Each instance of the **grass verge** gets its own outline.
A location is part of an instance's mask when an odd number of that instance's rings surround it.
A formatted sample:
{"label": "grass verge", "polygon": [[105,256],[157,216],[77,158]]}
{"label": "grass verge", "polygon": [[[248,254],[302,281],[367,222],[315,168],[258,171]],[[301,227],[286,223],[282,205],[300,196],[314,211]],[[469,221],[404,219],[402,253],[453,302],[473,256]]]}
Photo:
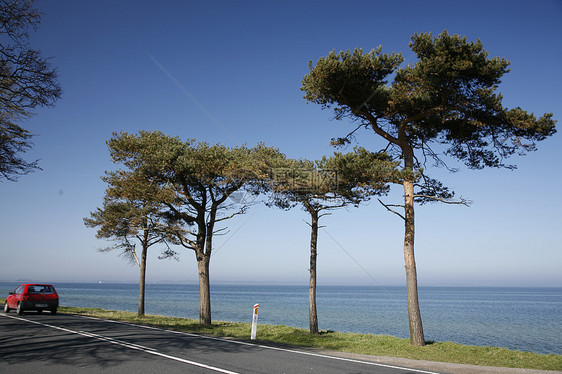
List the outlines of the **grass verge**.
{"label": "grass verge", "polygon": [[[330,332],[323,332],[318,335],[310,335],[307,330],[280,325],[267,325],[259,324],[258,329],[258,342],[288,345],[295,347],[303,347],[370,355],[406,358],[433,361],[487,366],[549,370],[562,370],[562,355],[546,355],[494,347],[468,346],[450,342],[433,342],[423,347],[414,347],[409,344],[409,340],[390,336],[366,334]],[[104,309],[68,307],[61,306],[58,311],[66,313],[91,316],[106,319],[122,321],[180,331],[197,333],[216,336],[234,338],[240,340],[249,340],[251,327],[249,323],[223,322],[215,322],[210,326],[202,326],[195,320],[182,318],[151,315],[140,317],[131,312],[103,310]],[[4,305],[4,300],[0,298],[0,305]]]}
{"label": "grass verge", "polygon": [[[258,341],[262,342],[353,353],[380,356],[397,357],[433,361],[489,366],[549,370],[562,370],[562,355],[543,355],[529,352],[515,351],[504,348],[474,346],[470,346],[449,342],[433,342],[423,347],[414,347],[409,344],[409,340],[382,335],[330,332],[323,332],[318,335],[311,335],[308,330],[279,325],[267,325],[259,324],[258,329]],[[148,315],[141,317],[132,312],[110,311],[100,309],[61,307],[61,312],[92,316],[114,320],[124,321],[187,332],[191,332],[223,337],[229,337],[241,340],[249,340],[251,327],[250,323],[222,322],[218,321],[207,327],[199,325],[199,320],[153,315]]]}

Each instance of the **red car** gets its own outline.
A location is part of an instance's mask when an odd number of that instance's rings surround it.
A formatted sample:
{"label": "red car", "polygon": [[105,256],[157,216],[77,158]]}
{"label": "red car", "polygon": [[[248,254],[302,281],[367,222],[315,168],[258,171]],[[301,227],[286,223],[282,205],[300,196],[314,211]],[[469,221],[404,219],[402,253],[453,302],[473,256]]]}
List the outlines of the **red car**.
{"label": "red car", "polygon": [[44,284],[21,284],[13,292],[9,292],[4,308],[4,312],[7,313],[12,309],[16,309],[17,313],[21,315],[25,310],[36,310],[39,314],[44,310],[49,310],[51,314],[56,314],[59,303],[59,299],[55,289],[52,285]]}

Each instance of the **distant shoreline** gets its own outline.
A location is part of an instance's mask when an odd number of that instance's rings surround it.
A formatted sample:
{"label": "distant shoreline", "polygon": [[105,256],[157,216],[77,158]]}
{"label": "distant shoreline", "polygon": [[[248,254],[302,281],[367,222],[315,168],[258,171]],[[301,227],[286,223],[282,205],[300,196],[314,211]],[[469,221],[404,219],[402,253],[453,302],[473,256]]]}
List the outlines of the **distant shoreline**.
{"label": "distant shoreline", "polygon": [[[458,285],[440,285],[436,284],[426,285],[420,284],[418,288],[461,288],[504,289],[562,289],[562,285],[558,286],[549,285],[541,286],[517,286],[475,285],[460,284]],[[287,287],[309,287],[307,283],[275,282],[226,282],[212,282],[210,286],[266,286],[270,287],[274,286]],[[121,281],[109,280],[87,281],[72,281],[68,280],[56,281],[49,280],[49,283],[56,285],[57,283],[64,284],[103,284],[110,285],[114,284],[131,285],[138,285],[139,281]],[[362,283],[338,284],[340,283],[325,283],[323,284],[318,284],[318,287],[354,287],[377,288],[405,288],[405,285],[392,284],[388,285],[381,285]],[[145,285],[198,285],[198,281],[181,282],[183,281],[149,281]],[[46,281],[43,279],[26,279],[22,280],[0,280],[0,283],[41,283]]]}

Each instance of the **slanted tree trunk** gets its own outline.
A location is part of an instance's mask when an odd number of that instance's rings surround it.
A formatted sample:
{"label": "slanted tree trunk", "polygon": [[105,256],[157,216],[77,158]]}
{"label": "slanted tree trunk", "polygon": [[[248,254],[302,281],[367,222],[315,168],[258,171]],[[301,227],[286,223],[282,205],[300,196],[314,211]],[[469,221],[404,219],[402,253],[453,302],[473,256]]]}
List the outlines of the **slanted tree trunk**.
{"label": "slanted tree trunk", "polygon": [[[406,275],[408,315],[410,332],[410,344],[416,346],[425,346],[425,341],[419,305],[417,281],[417,273],[415,261],[414,250],[415,218],[414,220],[414,187],[413,180],[404,180],[403,184],[404,192],[404,217],[405,223],[404,246],[404,255]],[[412,148],[406,138],[405,125],[408,123],[404,123],[399,127],[398,136],[394,137],[384,131],[378,127],[376,118],[369,114],[369,120],[375,133],[392,143],[398,145],[401,149],[404,160],[404,169],[414,172],[414,153]]]}
{"label": "slanted tree trunk", "polygon": [[[416,346],[424,346],[425,342],[422,323],[418,297],[417,274],[414,252],[415,221],[414,216],[414,187],[412,179],[403,181],[404,193],[405,224],[404,247],[404,255],[406,275],[408,312],[410,333],[410,344]],[[409,147],[404,153],[405,157],[405,167],[413,171],[413,153]]]}
{"label": "slanted tree trunk", "polygon": [[317,249],[318,227],[318,212],[313,209],[309,211],[311,215],[311,231],[310,254],[310,264],[309,303],[309,312],[310,334],[319,334],[318,325],[318,321],[316,301],[317,272],[316,270],[317,258]]}
{"label": "slanted tree trunk", "polygon": [[139,293],[138,316],[143,316],[145,313],[145,285],[146,281],[145,277],[146,273],[146,263],[148,246],[143,244],[140,266],[140,278]]}
{"label": "slanted tree trunk", "polygon": [[210,257],[204,255],[200,256],[197,256],[198,271],[199,277],[200,308],[200,324],[206,326],[211,325],[211,311],[210,290],[209,269]]}
{"label": "slanted tree trunk", "polygon": [[[209,269],[213,243],[212,242],[217,211],[218,204],[214,202],[209,214],[209,219],[207,223],[200,221],[199,228],[198,243],[200,243],[200,249],[196,251],[198,267],[199,279],[200,305],[200,324],[204,326],[210,326],[212,322],[211,315],[210,282],[210,274]],[[202,216],[204,218],[204,212]]]}
{"label": "slanted tree trunk", "polygon": [[206,198],[202,203],[197,205],[198,212],[196,221],[198,228],[197,236],[195,242],[191,242],[189,247],[194,250],[197,263],[199,279],[200,311],[199,315],[200,321],[200,325],[206,326],[210,326],[212,322],[211,315],[210,283],[209,268],[212,249],[212,240],[217,208],[219,204],[213,204],[207,223],[205,217]]}

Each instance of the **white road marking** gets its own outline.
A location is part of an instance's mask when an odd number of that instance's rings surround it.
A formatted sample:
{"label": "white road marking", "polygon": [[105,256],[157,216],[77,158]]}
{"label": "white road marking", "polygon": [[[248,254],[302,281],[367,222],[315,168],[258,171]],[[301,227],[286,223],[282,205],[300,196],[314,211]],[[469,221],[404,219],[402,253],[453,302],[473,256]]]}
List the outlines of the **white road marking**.
{"label": "white road marking", "polygon": [[170,330],[149,326],[135,324],[127,322],[108,320],[100,318],[88,316],[80,316],[83,318],[93,319],[102,321],[109,322],[142,328],[163,331],[176,334],[181,334],[189,336],[229,343],[249,346],[298,354],[341,361],[357,363],[374,366],[396,369],[425,374],[438,374],[440,373],[425,370],[408,368],[397,366],[354,359],[332,356],[310,352],[294,350],[258,344],[226,339],[178,331]]}
{"label": "white road marking", "polygon": [[78,335],[103,341],[150,354],[176,361],[203,368],[226,374],[239,374],[239,373],[219,368],[174,356],[169,355],[159,352],[154,349],[112,338],[83,331],[76,331],[45,323],[43,323],[14,316],[4,315],[5,317],[19,320],[43,326]]}

